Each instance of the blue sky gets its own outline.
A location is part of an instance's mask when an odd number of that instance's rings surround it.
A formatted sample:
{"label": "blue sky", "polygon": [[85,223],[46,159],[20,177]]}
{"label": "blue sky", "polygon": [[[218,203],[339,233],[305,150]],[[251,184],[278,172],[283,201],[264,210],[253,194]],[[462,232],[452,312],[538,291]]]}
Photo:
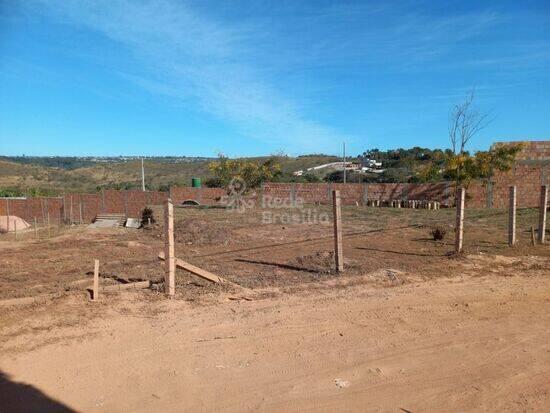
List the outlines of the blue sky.
{"label": "blue sky", "polygon": [[475,87],[478,110],[491,113],[492,123],[475,138],[468,149],[485,149],[495,140],[550,139],[550,3],[546,1],[307,1],[181,1],[0,0],[0,155],[215,155],[222,152],[230,156],[270,154],[339,153],[344,140],[354,155],[368,148],[425,147],[449,147],[447,132],[448,111]]}

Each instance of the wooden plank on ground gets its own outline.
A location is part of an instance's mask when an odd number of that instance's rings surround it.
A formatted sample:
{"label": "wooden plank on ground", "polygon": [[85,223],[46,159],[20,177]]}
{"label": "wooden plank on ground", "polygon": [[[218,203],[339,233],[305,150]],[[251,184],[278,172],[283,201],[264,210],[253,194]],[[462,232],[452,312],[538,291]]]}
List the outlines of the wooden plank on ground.
{"label": "wooden plank on ground", "polygon": [[[221,277],[202,269],[180,259],[176,258],[175,260],[176,266],[181,268],[194,274],[202,278],[211,282],[218,283],[226,283],[227,281]],[[165,260],[165,256],[164,252],[159,252],[158,259]]]}
{"label": "wooden plank on ground", "polygon": [[123,284],[125,283],[120,283],[112,285],[104,286],[102,287],[102,291],[116,291],[121,290],[136,289],[140,289],[149,288],[150,286],[150,281],[137,281],[139,282],[134,282]]}

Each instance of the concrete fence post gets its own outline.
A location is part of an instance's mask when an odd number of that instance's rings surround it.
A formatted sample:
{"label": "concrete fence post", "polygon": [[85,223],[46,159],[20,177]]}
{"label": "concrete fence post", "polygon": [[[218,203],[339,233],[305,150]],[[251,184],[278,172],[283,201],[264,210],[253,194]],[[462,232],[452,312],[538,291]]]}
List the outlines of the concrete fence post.
{"label": "concrete fence post", "polygon": [[344,270],[343,255],[342,244],[341,211],[341,206],[340,191],[336,190],[332,191],[333,209],[333,218],[334,230],[335,252],[335,264],[337,272],[341,272]]}
{"label": "concrete fence post", "polygon": [[509,246],[513,246],[516,242],[516,208],[517,204],[516,195],[516,186],[510,186],[509,191],[509,209],[508,232],[508,242]]}
{"label": "concrete fence post", "polygon": [[538,240],[541,244],[545,242],[546,220],[547,215],[548,193],[548,188],[546,185],[542,185],[540,195],[539,215],[538,234]]}
{"label": "concrete fence post", "polygon": [[457,193],[456,212],[455,238],[455,252],[460,253],[463,249],[463,231],[464,217],[465,195],[465,190],[462,186],[461,188],[459,188]]}
{"label": "concrete fence post", "polygon": [[174,229],[173,206],[171,199],[167,199],[165,206],[164,220],[165,230],[165,263],[166,267],[165,272],[165,293],[169,296],[175,296],[175,257],[174,234]]}

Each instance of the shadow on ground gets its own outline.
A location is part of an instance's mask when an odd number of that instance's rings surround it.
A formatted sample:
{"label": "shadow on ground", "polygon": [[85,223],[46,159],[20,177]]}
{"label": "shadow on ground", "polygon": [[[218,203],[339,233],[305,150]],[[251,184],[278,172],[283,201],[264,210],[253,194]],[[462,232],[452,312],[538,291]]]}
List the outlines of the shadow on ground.
{"label": "shadow on ground", "polygon": [[9,376],[0,371],[0,412],[23,413],[33,412],[50,413],[67,413],[76,411],[61,403],[51,398],[36,388],[31,385],[23,383],[19,383],[11,380]]}

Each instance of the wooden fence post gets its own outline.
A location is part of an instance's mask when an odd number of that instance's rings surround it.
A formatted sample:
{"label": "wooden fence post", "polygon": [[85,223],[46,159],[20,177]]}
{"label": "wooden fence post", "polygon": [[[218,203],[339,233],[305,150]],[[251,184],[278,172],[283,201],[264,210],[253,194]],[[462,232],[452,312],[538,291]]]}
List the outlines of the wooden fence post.
{"label": "wooden fence post", "polygon": [[173,205],[171,199],[167,199],[165,206],[164,222],[165,228],[165,263],[166,267],[165,274],[165,293],[171,296],[175,296],[175,258],[174,235]]}
{"label": "wooden fence post", "polygon": [[96,301],[99,297],[99,260],[95,259],[94,262],[94,270],[93,289],[93,293],[92,300]]}
{"label": "wooden fence post", "polygon": [[17,240],[17,222],[18,221],[14,220],[14,239]]}
{"label": "wooden fence post", "polygon": [[50,221],[49,209],[47,213],[47,222],[48,238],[52,237],[51,236]]}
{"label": "wooden fence post", "polygon": [[34,218],[34,227],[35,235],[36,239],[38,239],[38,235],[37,220],[35,216]]}
{"label": "wooden fence post", "polygon": [[509,191],[509,210],[508,233],[508,242],[509,246],[513,246],[516,242],[516,204],[517,206],[516,199],[516,186],[510,186]]}
{"label": "wooden fence post", "polygon": [[548,201],[548,187],[544,184],[541,188],[540,198],[539,213],[538,237],[538,240],[541,244],[545,242],[546,221],[547,211],[546,213]]}
{"label": "wooden fence post", "polygon": [[458,253],[462,252],[463,248],[463,232],[464,216],[465,194],[465,189],[461,186],[458,190],[456,200],[456,207],[457,209],[456,214],[455,237],[455,252]]}
{"label": "wooden fence post", "polygon": [[337,190],[333,190],[332,194],[333,202],[333,218],[334,230],[335,252],[335,264],[337,272],[341,272],[344,270],[343,255],[342,245],[341,210],[341,205],[340,192]]}

